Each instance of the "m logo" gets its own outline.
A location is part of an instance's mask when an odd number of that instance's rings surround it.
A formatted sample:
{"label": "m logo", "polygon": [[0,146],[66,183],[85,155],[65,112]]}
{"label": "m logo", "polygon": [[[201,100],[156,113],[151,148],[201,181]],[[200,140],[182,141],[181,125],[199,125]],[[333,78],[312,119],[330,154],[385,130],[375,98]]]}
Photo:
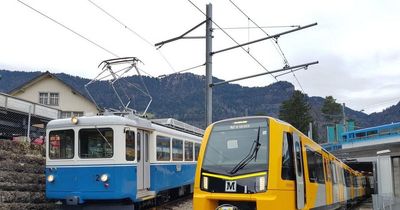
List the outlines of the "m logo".
{"label": "m logo", "polygon": [[225,184],[225,191],[228,192],[236,192],[236,188],[237,184],[236,181],[226,181]]}

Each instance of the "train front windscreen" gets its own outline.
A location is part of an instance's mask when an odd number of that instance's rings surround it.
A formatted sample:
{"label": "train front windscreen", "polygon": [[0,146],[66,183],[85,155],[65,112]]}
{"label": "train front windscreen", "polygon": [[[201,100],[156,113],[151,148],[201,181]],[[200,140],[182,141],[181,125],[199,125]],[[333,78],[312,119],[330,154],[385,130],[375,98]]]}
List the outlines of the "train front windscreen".
{"label": "train front windscreen", "polygon": [[202,171],[208,173],[218,174],[230,176],[237,176],[239,175],[267,171],[268,167],[268,118],[249,118],[233,121],[224,121],[220,123],[216,123],[213,127],[207,144],[202,166]]}

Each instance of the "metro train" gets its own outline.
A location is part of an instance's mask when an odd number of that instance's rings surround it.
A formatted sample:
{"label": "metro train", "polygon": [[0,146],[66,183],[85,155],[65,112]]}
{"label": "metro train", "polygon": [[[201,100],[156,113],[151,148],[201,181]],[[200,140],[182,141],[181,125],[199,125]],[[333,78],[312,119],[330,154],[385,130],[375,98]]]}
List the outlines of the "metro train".
{"label": "metro train", "polygon": [[[157,123],[131,114],[126,116],[110,115],[83,117],[73,117],[69,119],[59,119],[50,121],[47,126],[46,135],[46,146],[47,144],[45,173],[46,179],[46,199],[60,201],[68,207],[83,206],[104,202],[110,204],[127,206],[151,200],[157,196],[171,194],[171,191],[180,195],[192,192],[197,158],[200,147],[201,139],[200,129],[188,131],[182,128],[171,128],[162,123]],[[191,127],[185,123],[185,127]]]}
{"label": "metro train", "polygon": [[228,119],[213,123],[206,129],[201,146],[195,178],[193,205],[194,210],[277,210],[310,209],[343,209],[362,200],[366,195],[366,177],[359,172],[352,169],[288,123],[271,117],[255,116]]}

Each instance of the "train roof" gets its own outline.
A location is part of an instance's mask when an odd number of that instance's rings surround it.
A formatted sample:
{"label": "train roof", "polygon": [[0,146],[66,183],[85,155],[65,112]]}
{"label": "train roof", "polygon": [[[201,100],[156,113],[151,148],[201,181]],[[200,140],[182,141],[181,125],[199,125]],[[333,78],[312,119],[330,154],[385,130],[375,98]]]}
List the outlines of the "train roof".
{"label": "train roof", "polygon": [[[136,127],[141,129],[148,130],[152,131],[156,129],[158,130],[163,127],[172,131],[176,131],[184,133],[188,135],[195,135],[201,138],[204,133],[204,131],[198,128],[182,122],[175,120],[171,118],[167,121],[176,123],[174,126],[170,125],[165,122],[164,125],[162,122],[156,123],[146,119],[133,115],[128,115],[124,117],[116,115],[102,115],[100,116],[88,116],[78,117],[78,121],[77,125],[73,124],[71,121],[72,118],[59,119],[50,121],[47,125],[47,128],[50,129],[65,128],[79,126],[94,126],[92,125],[101,126],[120,125]],[[185,125],[185,127],[181,127],[181,125]]]}
{"label": "train roof", "polygon": [[[137,127],[149,130],[154,130],[151,125],[151,121],[137,117],[128,117],[130,118],[113,115],[108,115],[106,116],[89,116],[79,117],[78,120],[78,125],[81,126],[89,126],[94,125],[94,124],[98,126],[117,125],[124,125]],[[71,122],[71,118],[67,118],[65,119],[59,119],[50,121],[47,125],[47,128],[50,129],[70,127],[76,126]]]}
{"label": "train roof", "polygon": [[151,121],[155,124],[156,124],[167,127],[177,130],[187,133],[192,134],[199,136],[203,136],[204,134],[204,130],[201,129],[192,125],[182,122],[172,118],[164,118],[162,119],[152,119]]}

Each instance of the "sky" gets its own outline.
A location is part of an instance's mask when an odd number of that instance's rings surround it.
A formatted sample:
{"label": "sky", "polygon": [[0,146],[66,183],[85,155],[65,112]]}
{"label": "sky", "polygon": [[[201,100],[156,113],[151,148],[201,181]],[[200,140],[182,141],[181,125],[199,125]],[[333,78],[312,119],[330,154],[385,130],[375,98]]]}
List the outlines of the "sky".
{"label": "sky", "polygon": [[[292,27],[270,27],[281,26],[306,25],[317,22],[317,26],[282,36],[277,40],[291,66],[316,61],[320,63],[303,70],[277,78],[281,81],[288,81],[310,96],[332,96],[352,109],[367,113],[378,112],[400,101],[400,31],[397,26],[400,21],[400,0],[305,0],[301,1],[289,0],[272,1],[258,0],[218,0],[212,1],[190,0],[204,12],[207,3],[213,4],[213,20],[237,42],[242,43],[265,37],[265,33],[253,25],[232,3],[236,5],[259,26],[268,27],[263,30],[271,34],[293,29]],[[53,73],[65,73],[86,78],[93,78],[101,71],[97,67],[102,60],[118,57],[133,56],[144,62],[138,66],[152,76],[169,74],[205,63],[205,39],[185,39],[166,44],[158,50],[154,47],[155,43],[179,36],[204,20],[205,16],[187,0],[115,0],[111,1],[101,0],[0,0],[0,69],[20,71],[49,71]],[[284,65],[283,60],[271,41],[268,40],[244,47],[248,53],[241,48],[213,55],[213,76],[226,80],[266,72],[263,68],[248,55],[255,57],[267,70],[281,69]],[[213,51],[237,45],[214,24],[213,37]],[[251,87],[269,85],[277,81],[271,76],[267,75],[235,83]],[[24,5],[20,1],[25,3],[99,45],[97,46],[48,19]],[[206,27],[202,26],[190,33],[189,36],[204,36]],[[206,74],[203,66],[189,71],[199,75]],[[93,4],[97,4],[120,22],[107,15]],[[229,29],[236,27],[248,27],[252,29]]]}

